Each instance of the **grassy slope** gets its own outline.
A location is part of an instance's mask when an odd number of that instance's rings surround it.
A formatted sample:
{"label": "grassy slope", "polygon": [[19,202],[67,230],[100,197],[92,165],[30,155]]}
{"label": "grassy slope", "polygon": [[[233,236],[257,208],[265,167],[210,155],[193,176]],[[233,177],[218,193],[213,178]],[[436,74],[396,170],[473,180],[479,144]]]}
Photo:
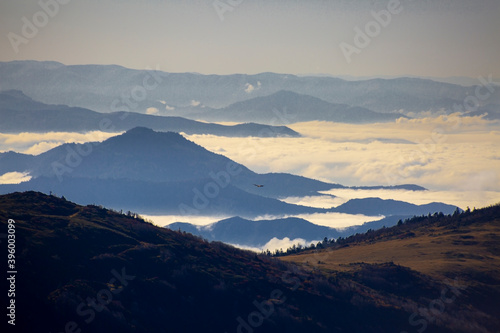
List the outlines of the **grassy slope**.
{"label": "grassy slope", "polygon": [[[5,231],[8,218],[16,220],[16,264],[18,272],[16,284],[17,320],[16,331],[42,331],[61,332],[70,325],[70,331],[95,332],[238,332],[238,317],[247,321],[258,311],[257,305],[271,299],[272,309],[269,317],[259,322],[259,316],[253,316],[255,327],[249,327],[256,332],[358,332],[415,331],[409,320],[412,313],[439,295],[446,283],[395,264],[361,265],[357,271],[347,272],[324,270],[303,269],[296,265],[260,256],[219,243],[209,243],[193,236],[154,226],[138,219],[93,206],[80,206],[55,197],[32,192],[0,196],[0,227]],[[446,305],[445,313],[427,319],[426,332],[444,332],[453,331],[476,332],[487,331],[491,322],[488,313],[474,305],[454,302]],[[131,276],[123,283],[116,279],[117,274]],[[469,289],[462,291],[461,300],[470,298]],[[318,258],[310,253],[310,260]],[[2,242],[2,253],[7,250]]]}
{"label": "grassy slope", "polygon": [[[94,206],[82,207],[55,197],[31,192],[0,196],[0,219],[2,230],[6,230],[7,219],[16,219],[16,265],[19,272],[16,284],[17,320],[16,329],[21,332],[40,331],[62,332],[68,324],[69,331],[106,332],[113,330],[123,332],[237,332],[239,316],[248,322],[250,315],[259,309],[253,304],[273,300],[273,314],[261,322],[258,315],[252,318],[260,332],[288,331],[293,332],[366,331],[367,326],[385,330],[394,323],[379,318],[396,318],[396,323],[404,323],[406,312],[396,309],[378,306],[379,301],[371,296],[365,300],[366,307],[362,309],[350,302],[355,292],[337,283],[323,282],[322,293],[310,281],[325,281],[322,277],[297,270],[296,266],[287,264],[219,243],[209,243],[190,235],[156,227],[143,221]],[[135,276],[122,285],[115,275]],[[366,322],[359,323],[351,319],[361,315],[366,318]],[[103,298],[99,305],[98,295]]]}
{"label": "grassy slope", "polygon": [[[406,266],[423,273],[438,277],[461,274],[467,271],[485,272],[500,277],[500,215],[495,216],[493,220],[477,220],[478,217],[482,218],[481,213],[471,213],[471,215],[453,220],[447,217],[428,225],[425,220],[416,225],[405,225],[388,229],[385,234],[380,235],[375,238],[368,238],[358,242],[350,243],[346,246],[341,246],[328,249],[330,254],[325,262],[325,267],[337,270],[349,270],[348,264],[357,262],[374,263],[381,263],[389,261]],[[284,260],[298,261],[301,255],[285,257]]]}
{"label": "grassy slope", "polygon": [[[484,327],[493,330],[500,325],[497,317],[500,301],[500,205],[495,206],[451,217],[447,216],[419,218],[407,221],[405,224],[355,236],[350,239],[318,252],[314,255],[321,259],[319,265],[316,261],[314,267],[327,275],[342,272],[348,275],[373,279],[378,274],[370,269],[388,262],[409,268],[430,277],[435,281],[453,282],[465,288],[455,302],[459,302],[473,309],[479,310],[478,317],[483,317],[479,322],[483,323]],[[281,257],[283,261],[305,264],[305,268],[311,266],[309,259],[314,252],[308,251],[300,254]]]}

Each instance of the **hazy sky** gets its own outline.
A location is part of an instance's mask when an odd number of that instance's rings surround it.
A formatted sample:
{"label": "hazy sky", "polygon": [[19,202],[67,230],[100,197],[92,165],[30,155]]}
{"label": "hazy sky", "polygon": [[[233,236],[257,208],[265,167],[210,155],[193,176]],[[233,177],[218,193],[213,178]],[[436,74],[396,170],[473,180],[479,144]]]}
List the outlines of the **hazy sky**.
{"label": "hazy sky", "polygon": [[[500,78],[500,0],[400,0],[361,0],[357,1],[339,0],[283,0],[279,1],[259,0],[202,0],[192,1],[170,0],[40,0],[48,4],[44,12],[38,0],[0,1],[0,61],[33,59],[59,61],[66,64],[117,64],[132,68],[158,67],[167,72],[195,72],[216,74],[274,72],[299,74],[314,73],[361,76],[380,75],[415,75],[440,77],[492,75]],[[389,10],[390,16],[380,14],[378,22],[372,13]],[[364,32],[362,38],[356,28]]]}

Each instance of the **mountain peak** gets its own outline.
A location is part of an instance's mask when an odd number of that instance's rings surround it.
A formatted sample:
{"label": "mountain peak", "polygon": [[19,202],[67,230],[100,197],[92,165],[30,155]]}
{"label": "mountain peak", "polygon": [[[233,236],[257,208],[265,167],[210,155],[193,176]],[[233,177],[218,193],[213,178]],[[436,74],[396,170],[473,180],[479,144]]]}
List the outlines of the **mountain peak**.
{"label": "mountain peak", "polygon": [[167,132],[155,131],[149,128],[145,127],[134,127],[121,135],[107,140],[109,141],[116,142],[121,142],[129,144],[142,144],[146,143],[149,145],[153,145],[156,143],[162,144],[181,143],[193,143],[185,138],[177,132]]}
{"label": "mountain peak", "polygon": [[16,89],[12,89],[8,90],[0,91],[1,96],[2,95],[11,96],[18,98],[30,99],[31,101],[31,98],[24,94],[23,91]]}
{"label": "mountain peak", "polygon": [[51,108],[54,109],[61,107],[58,105],[50,105],[39,102],[33,99],[22,91],[18,89],[10,89],[8,90],[0,91],[0,109],[7,110],[39,110]]}
{"label": "mountain peak", "polygon": [[[172,132],[157,132],[145,127],[136,127],[122,134],[108,139],[100,143],[94,143],[90,151],[89,145],[83,147],[73,143],[57,147],[39,156],[32,164],[31,170],[36,170],[35,174],[42,176],[53,176],[55,171],[51,166],[52,161],[57,161],[66,166],[68,151],[74,152],[83,151],[84,153],[80,158],[81,162],[71,170],[71,177],[125,179],[131,179],[141,181],[173,181],[207,178],[210,171],[225,170],[227,164],[230,160],[225,157],[211,152],[193,142],[188,140],[178,133]],[[48,165],[45,161],[50,161]]]}
{"label": "mountain peak", "polygon": [[22,102],[23,103],[39,103],[34,101],[31,97],[27,96],[23,91],[16,89],[12,89],[8,90],[0,91],[0,105],[5,106],[7,106],[9,102],[16,103]]}
{"label": "mountain peak", "polygon": [[150,135],[156,132],[149,128],[138,126],[139,127],[135,127],[127,131],[126,132],[125,134],[134,136],[137,135]]}

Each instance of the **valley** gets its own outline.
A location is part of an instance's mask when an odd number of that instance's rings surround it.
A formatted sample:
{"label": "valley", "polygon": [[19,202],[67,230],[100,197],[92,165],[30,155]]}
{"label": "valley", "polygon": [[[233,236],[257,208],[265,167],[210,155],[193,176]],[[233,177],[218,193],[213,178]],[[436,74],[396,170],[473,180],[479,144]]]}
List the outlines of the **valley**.
{"label": "valley", "polygon": [[5,230],[15,223],[16,241],[16,331],[173,332],[496,332],[500,324],[496,311],[500,297],[500,219],[499,90],[490,76],[468,86],[449,82],[464,80],[433,80],[414,76],[349,80],[327,75],[302,75],[273,73],[220,75],[133,69],[115,65],[66,65],[57,61],[0,61],[0,226]]}

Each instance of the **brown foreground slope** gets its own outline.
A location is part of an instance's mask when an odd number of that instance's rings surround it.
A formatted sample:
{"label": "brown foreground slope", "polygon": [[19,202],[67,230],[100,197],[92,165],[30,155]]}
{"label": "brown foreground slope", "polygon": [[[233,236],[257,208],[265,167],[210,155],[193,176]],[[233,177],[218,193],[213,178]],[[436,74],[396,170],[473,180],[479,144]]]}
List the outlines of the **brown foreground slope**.
{"label": "brown foreground slope", "polygon": [[[348,276],[328,279],[323,275],[301,270],[299,266],[216,242],[209,242],[191,235],[155,226],[142,220],[132,213],[125,215],[95,205],[81,206],[57,197],[34,192],[25,192],[0,196],[0,252],[12,256],[10,269],[18,271],[4,276],[2,290],[12,290],[2,296],[4,307],[4,320],[9,320],[7,332],[62,332],[83,333],[118,332],[122,333],[177,332],[260,332],[389,332],[396,328],[406,329],[409,316],[420,295],[432,295],[441,288],[414,272],[392,265],[388,269],[415,282],[415,287],[401,299]],[[463,321],[447,320],[428,324],[427,332],[456,332],[455,327],[465,326]],[[457,311],[465,311],[466,316],[477,318],[476,309],[469,310],[457,307]]]}
{"label": "brown foreground slope", "polygon": [[495,332],[500,332],[500,325],[497,318],[500,310],[500,205],[499,205],[451,216],[437,215],[409,219],[391,228],[381,229],[339,240],[328,247],[320,250],[308,250],[298,254],[281,257],[284,261],[302,264],[305,269],[311,269],[332,276],[350,276],[354,279],[373,286],[377,289],[387,287],[387,292],[397,292],[398,287],[406,282],[383,268],[390,264],[408,268],[430,278],[437,283],[444,283],[448,286],[425,306],[426,302],[419,306],[415,316],[408,321],[413,323],[413,329],[408,331],[424,332],[424,321],[418,322],[418,318],[437,319],[432,314],[445,315],[450,309],[450,304],[459,303],[471,309],[476,309],[483,313],[479,321],[489,328],[477,328],[478,332],[484,330]]}
{"label": "brown foreground slope", "polygon": [[[290,332],[427,332],[497,332],[500,325],[498,314],[500,299],[498,271],[498,221],[500,206],[449,218],[441,216],[411,221],[398,227],[355,236],[335,244],[346,248],[326,252],[312,253],[289,259],[310,261],[307,265],[297,264],[238,249],[218,242],[209,242],[191,235],[158,227],[144,221],[131,212],[125,215],[95,205],[81,206],[57,197],[34,192],[0,195],[0,252],[12,256],[9,269],[18,271],[3,277],[3,289],[4,318],[10,324],[8,332],[121,332],[125,333],[174,332],[235,332],[239,333]],[[429,233],[442,234],[441,245],[451,240],[452,246],[443,246],[444,258],[467,266],[470,270],[442,267],[432,275],[386,261],[398,260],[381,257],[372,263],[335,262],[336,254],[352,249],[362,249],[363,244],[381,245],[413,239],[414,243],[424,244],[419,238],[431,237]],[[359,262],[365,259],[352,255],[351,262]]]}

